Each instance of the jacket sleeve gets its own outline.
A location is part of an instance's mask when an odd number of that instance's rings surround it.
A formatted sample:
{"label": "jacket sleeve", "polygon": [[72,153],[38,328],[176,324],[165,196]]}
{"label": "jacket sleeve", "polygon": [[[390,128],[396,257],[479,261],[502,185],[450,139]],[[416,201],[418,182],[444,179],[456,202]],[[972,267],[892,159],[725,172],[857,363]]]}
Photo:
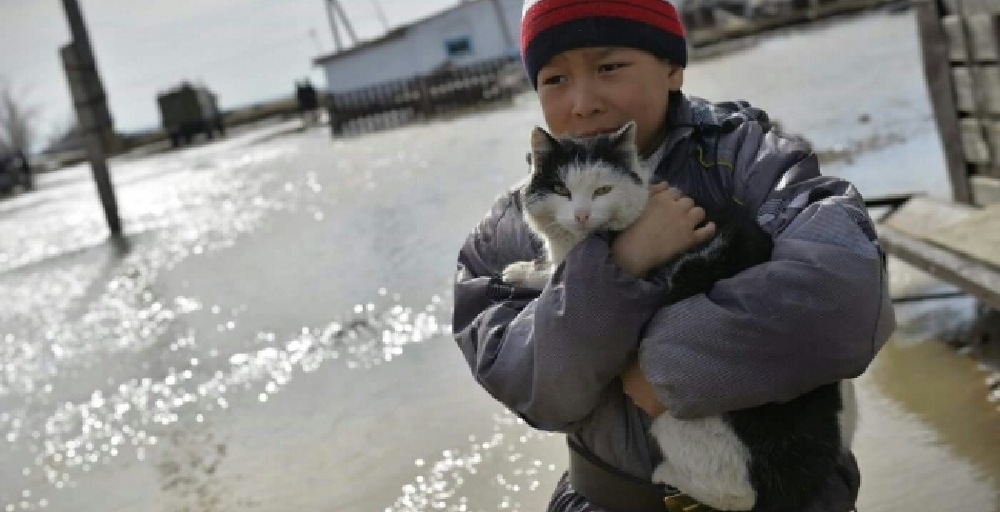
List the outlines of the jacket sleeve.
{"label": "jacket sleeve", "polygon": [[477,381],[494,397],[539,429],[570,432],[594,410],[607,386],[613,382],[636,351],[641,330],[660,303],[663,287],[627,276],[610,258],[608,241],[595,234],[576,245],[541,293],[509,286],[499,279],[503,268],[511,262],[536,258],[528,230],[521,216],[516,194],[501,198],[465,242],[459,253],[454,293],[453,333]]}
{"label": "jacket sleeve", "polygon": [[794,398],[821,385],[861,375],[896,326],[887,287],[884,260],[862,198],[850,182],[820,175],[817,157],[805,142],[767,133],[757,123],[747,123],[735,158],[734,197],[748,209],[775,241],[771,260],[716,284],[711,291],[660,309],[652,318],[640,346],[640,367],[653,384],[659,399],[676,418],[696,418]]}

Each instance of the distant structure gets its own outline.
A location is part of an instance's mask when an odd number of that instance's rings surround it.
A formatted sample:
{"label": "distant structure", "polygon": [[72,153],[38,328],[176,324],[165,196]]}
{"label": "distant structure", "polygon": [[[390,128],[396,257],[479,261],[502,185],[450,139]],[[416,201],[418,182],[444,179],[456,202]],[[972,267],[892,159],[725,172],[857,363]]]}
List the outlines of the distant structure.
{"label": "distant structure", "polygon": [[157,100],[164,132],[169,136],[172,148],[191,143],[195,135],[202,133],[210,141],[215,135],[224,136],[225,130],[222,115],[219,109],[217,96],[205,86],[183,82],[177,86],[158,95]]}
{"label": "distant structure", "polygon": [[313,62],[325,71],[327,93],[338,93],[427,74],[451,66],[463,66],[505,57],[515,58],[518,54],[519,29],[523,0],[468,0],[449,9],[394,29],[378,39],[361,42],[353,47],[316,58]]}

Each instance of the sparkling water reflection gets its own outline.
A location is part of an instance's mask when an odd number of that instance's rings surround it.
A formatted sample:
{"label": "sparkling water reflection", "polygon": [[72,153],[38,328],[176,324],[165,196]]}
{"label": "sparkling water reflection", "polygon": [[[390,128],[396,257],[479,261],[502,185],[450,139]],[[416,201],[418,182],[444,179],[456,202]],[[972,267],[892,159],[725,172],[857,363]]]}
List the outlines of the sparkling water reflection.
{"label": "sparkling water reflection", "polygon": [[[508,412],[494,416],[495,425],[493,435],[481,441],[472,435],[463,449],[443,451],[440,459],[431,463],[419,458],[413,464],[418,468],[429,467],[409,484],[403,486],[401,495],[392,506],[384,508],[384,512],[414,512],[436,510],[451,512],[465,512],[470,510],[470,498],[464,494],[470,491],[466,486],[466,479],[474,480],[480,485],[485,479],[491,488],[493,504],[484,499],[474,500],[476,509],[503,510],[525,510],[525,504],[520,500],[524,494],[539,491],[542,475],[548,472],[549,480],[563,471],[562,467],[531,455],[539,451],[539,444],[550,440],[556,436],[532,430],[519,418]],[[495,474],[477,477],[484,467],[501,469]],[[482,488],[471,492],[483,493]]]}
{"label": "sparkling water reflection", "polygon": [[[321,328],[303,328],[301,333],[281,345],[265,347],[253,352],[236,353],[228,358],[229,369],[216,371],[205,379],[195,358],[186,369],[171,368],[163,380],[136,379],[120,384],[114,393],[106,396],[100,390],[94,391],[88,401],[62,404],[44,422],[40,430],[31,430],[29,435],[36,440],[44,436],[44,441],[35,458],[34,467],[24,467],[23,474],[27,476],[38,470],[48,483],[59,488],[71,481],[73,470],[88,471],[93,466],[118,456],[123,449],[132,449],[137,460],[144,461],[146,448],[157,444],[159,437],[151,432],[179,421],[181,414],[200,424],[211,411],[229,408],[228,395],[240,392],[257,392],[261,403],[280,391],[298,372],[315,372],[323,363],[341,359],[348,368],[369,368],[389,361],[402,353],[406,345],[418,343],[448,330],[433,313],[442,299],[435,297],[423,312],[397,305],[381,311],[372,303],[356,307],[354,315]],[[0,416],[9,443],[17,442],[25,428],[20,419],[5,414]],[[273,333],[259,333],[257,341],[264,344],[276,343],[278,337]]]}
{"label": "sparkling water reflection", "polygon": [[[101,214],[87,201],[74,206],[74,213],[0,224],[8,235],[0,239],[0,324],[0,357],[4,371],[0,386],[0,439],[7,443],[5,465],[19,459],[25,463],[17,472],[25,488],[9,495],[13,467],[4,467],[6,483],[0,498],[5,511],[48,508],[48,492],[36,486],[40,480],[55,490],[74,486],[76,477],[124,455],[145,462],[149,450],[166,440],[171,444],[199,436],[194,426],[210,420],[213,413],[227,409],[234,394],[255,394],[261,403],[277,393],[298,374],[312,372],[328,361],[339,360],[349,369],[369,369],[401,355],[407,344],[420,343],[449,329],[436,318],[443,298],[435,296],[419,311],[399,303],[401,296],[380,288],[372,301],[356,305],[351,312],[318,327],[304,327],[290,334],[261,331],[244,345],[254,349],[225,354],[205,341],[213,334],[184,327],[185,319],[199,312],[216,316],[216,332],[234,331],[245,306],[205,305],[200,297],[165,294],[157,289],[159,276],[183,261],[233,246],[238,238],[254,231],[271,213],[304,207],[318,221],[324,216],[308,197],[324,191],[315,172],[304,173],[301,184],[265,170],[267,165],[290,155],[287,147],[254,149],[239,157],[224,156],[196,166],[197,172],[172,168],[171,160],[149,163],[164,173],[157,180],[133,182],[121,206],[130,242],[109,248]],[[214,463],[204,463],[200,454],[197,463],[158,462],[167,491],[186,486],[177,467],[203,466],[214,473]],[[127,363],[105,366],[109,356],[140,363],[136,369]],[[162,370],[150,363],[158,358],[169,363]],[[224,445],[218,445],[213,453],[224,457]],[[185,429],[168,428],[180,421]],[[131,173],[149,173],[140,167]]]}

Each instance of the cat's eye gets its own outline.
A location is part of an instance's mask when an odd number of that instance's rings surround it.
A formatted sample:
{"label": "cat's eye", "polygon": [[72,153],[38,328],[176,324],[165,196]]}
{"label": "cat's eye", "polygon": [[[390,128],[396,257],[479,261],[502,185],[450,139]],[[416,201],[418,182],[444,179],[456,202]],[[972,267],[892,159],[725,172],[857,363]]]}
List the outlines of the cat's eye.
{"label": "cat's eye", "polygon": [[612,186],[603,186],[594,190],[593,196],[596,198],[596,197],[605,195],[611,192],[612,188]]}
{"label": "cat's eye", "polygon": [[553,186],[553,190],[556,194],[568,197],[570,197],[571,193],[565,185],[560,183]]}

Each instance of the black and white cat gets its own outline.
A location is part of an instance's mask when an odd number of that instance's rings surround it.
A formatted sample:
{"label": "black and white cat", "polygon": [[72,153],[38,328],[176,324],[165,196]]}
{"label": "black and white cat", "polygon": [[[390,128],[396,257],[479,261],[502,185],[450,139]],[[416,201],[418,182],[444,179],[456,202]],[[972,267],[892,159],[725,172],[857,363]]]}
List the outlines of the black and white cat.
{"label": "black and white cat", "polygon": [[648,201],[651,172],[641,166],[635,144],[635,123],[631,122],[616,133],[584,139],[555,139],[543,129],[536,127],[531,134],[531,150],[532,173],[522,192],[526,212],[525,220],[544,243],[546,259],[538,262],[516,262],[506,267],[503,274],[504,281],[535,289],[543,288],[555,267],[563,261],[572,247],[595,230],[622,231],[639,216]]}
{"label": "black and white cat", "polygon": [[[755,512],[800,511],[835,470],[842,452],[850,446],[856,425],[857,409],[851,382],[823,386],[796,399],[699,419],[682,420],[665,413],[654,419],[651,430],[665,458],[653,473],[653,480],[676,488],[700,502],[719,510],[751,510]],[[506,267],[502,277],[509,283],[541,290],[572,247],[595,230],[620,231],[632,223],[646,206],[652,171],[641,166],[635,140],[635,123],[630,123],[617,132],[586,139],[556,139],[539,127],[531,132],[531,177],[521,190],[527,223],[545,244],[545,260],[537,262],[515,262]],[[714,219],[720,227],[715,238],[657,271],[657,277],[667,284],[666,305],[709,290],[714,283],[769,259],[773,241],[752,220]]]}

